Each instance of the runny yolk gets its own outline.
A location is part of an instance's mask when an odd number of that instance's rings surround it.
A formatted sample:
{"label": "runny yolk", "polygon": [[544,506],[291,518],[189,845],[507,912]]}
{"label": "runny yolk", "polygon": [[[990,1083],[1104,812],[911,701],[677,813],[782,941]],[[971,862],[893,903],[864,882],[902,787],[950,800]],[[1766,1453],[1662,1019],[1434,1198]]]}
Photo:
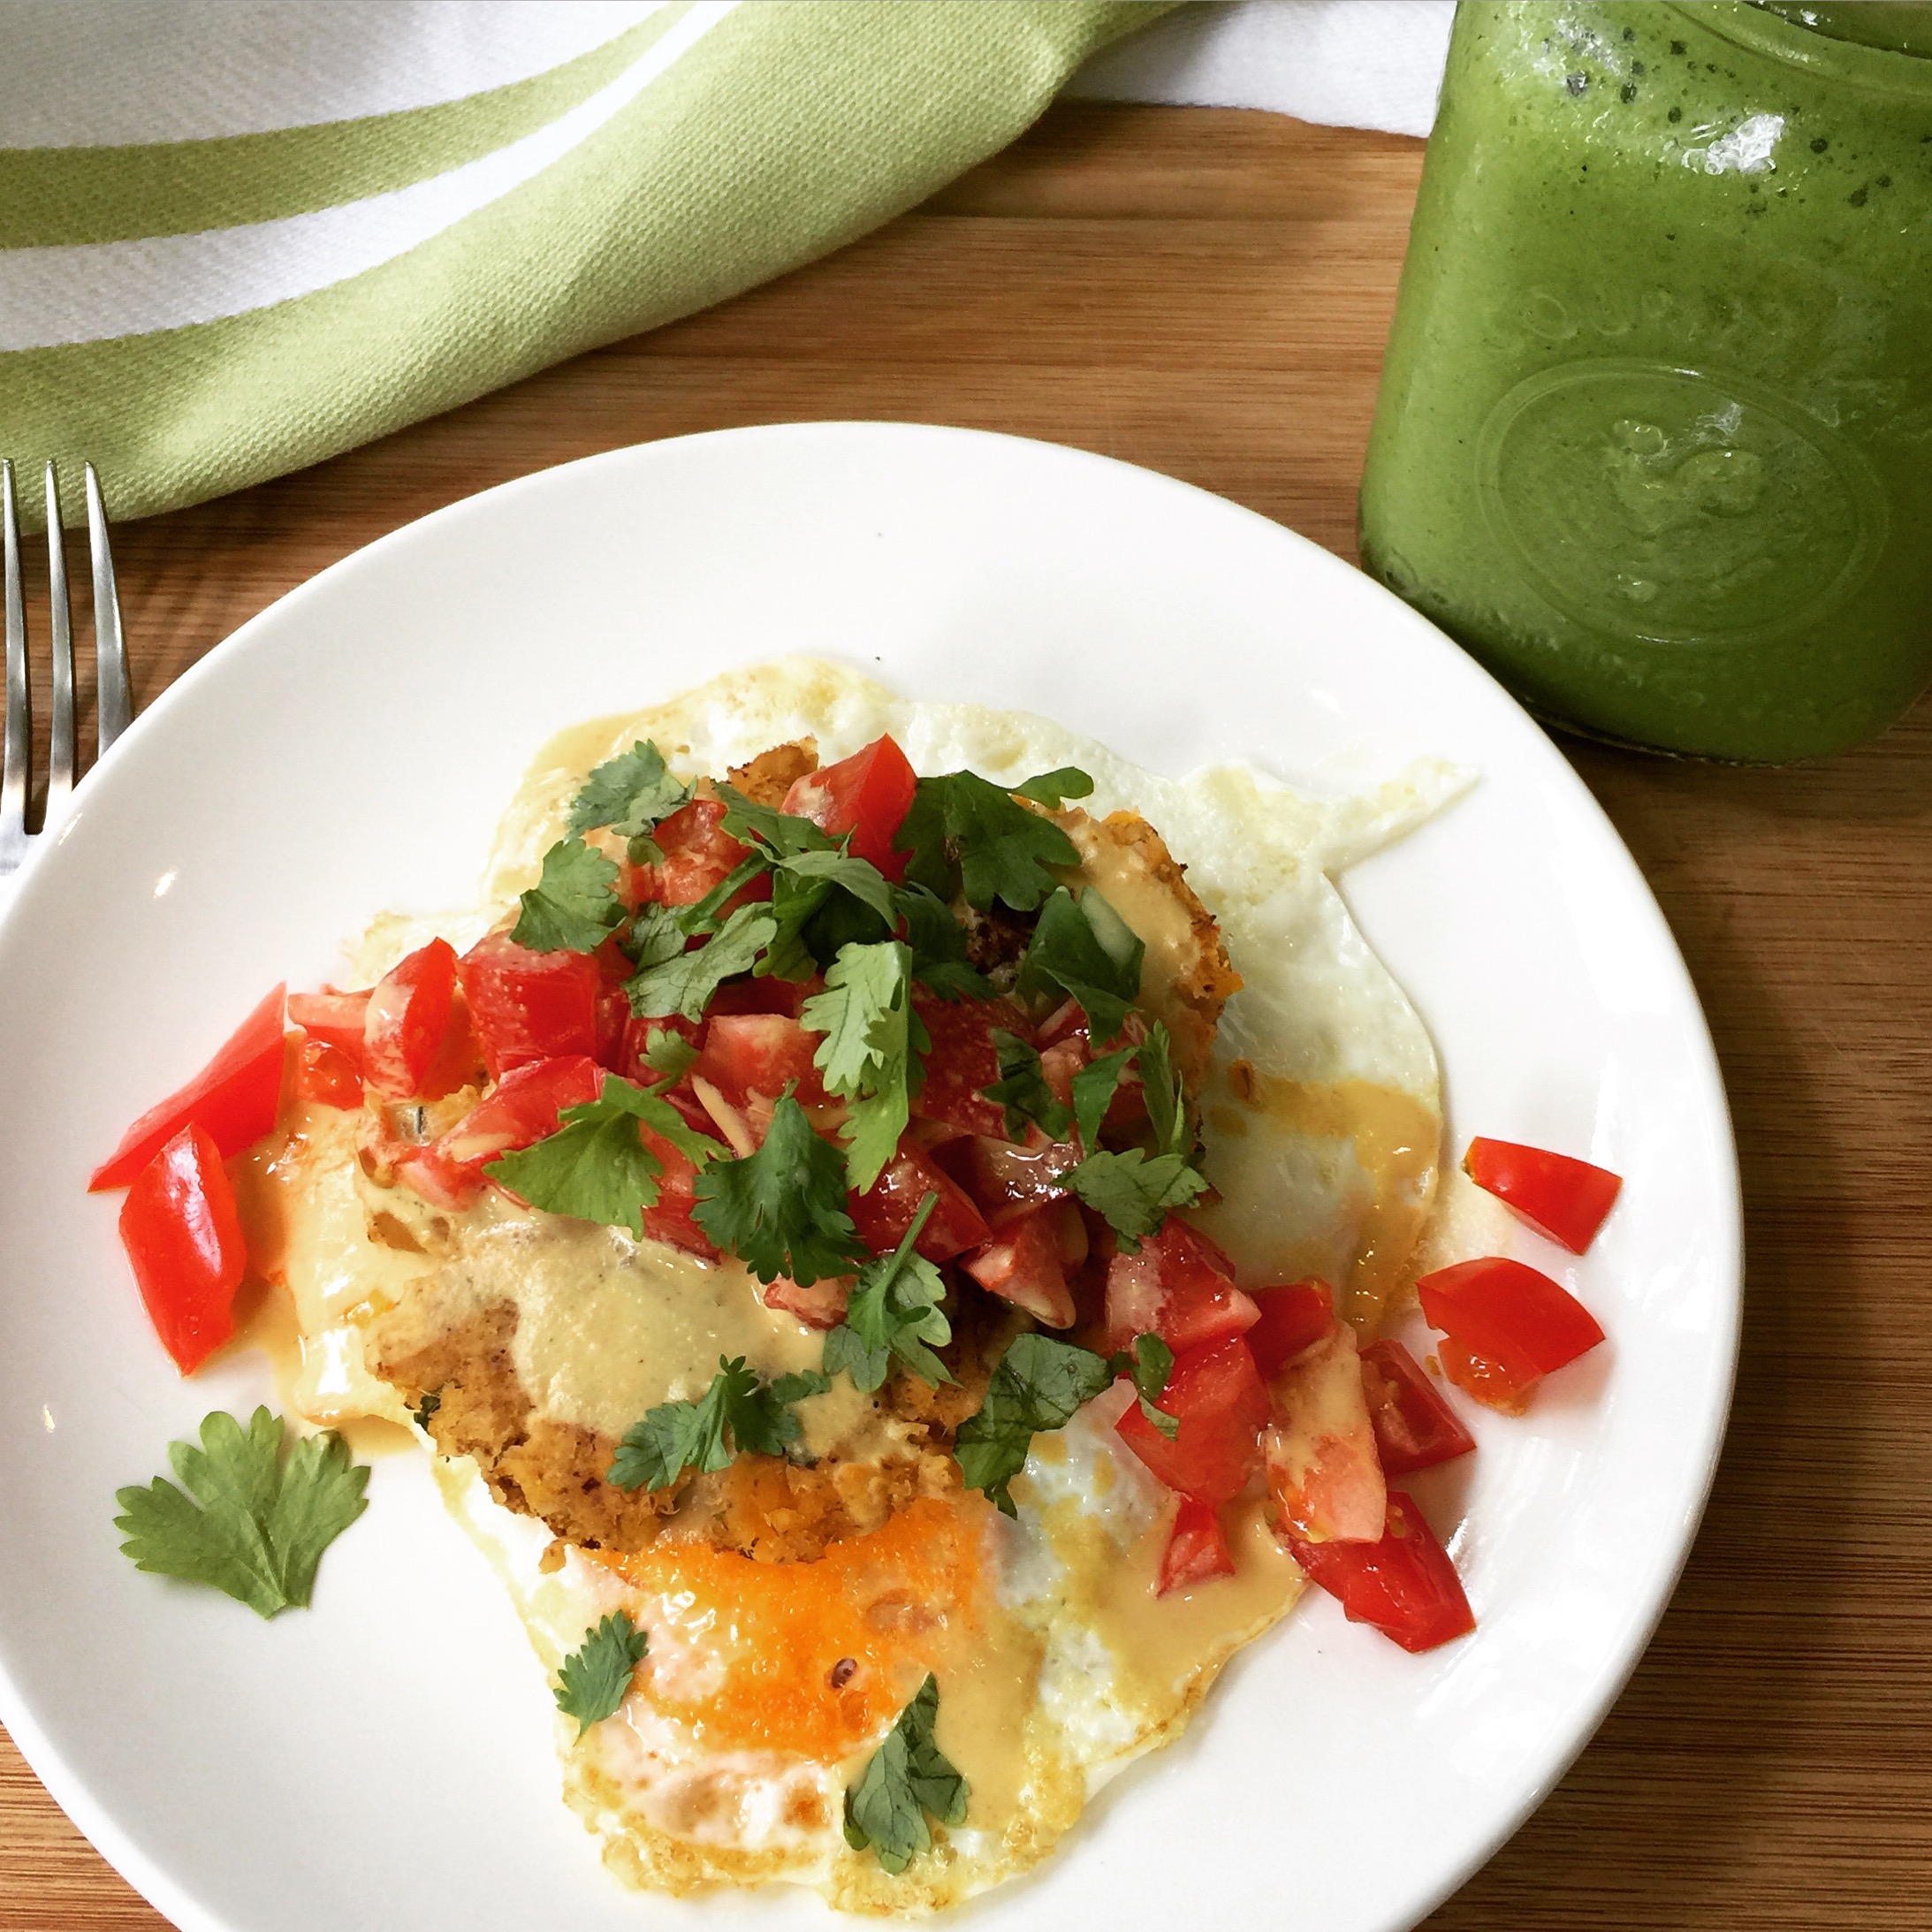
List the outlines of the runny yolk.
{"label": "runny yolk", "polygon": [[636,1678],[638,1691],[666,1716],[688,1726],[696,1741],[718,1747],[793,1751],[829,1764],[841,1760],[892,1719],[917,1690],[925,1672],[962,1654],[981,1624],[978,1526],[955,1500],[920,1499],[902,1509],[876,1533],[833,1544],[814,1563],[759,1563],[733,1553],[691,1546],[597,1558],[640,1592],[643,1601],[634,1615],[650,1635],[651,1653]]}

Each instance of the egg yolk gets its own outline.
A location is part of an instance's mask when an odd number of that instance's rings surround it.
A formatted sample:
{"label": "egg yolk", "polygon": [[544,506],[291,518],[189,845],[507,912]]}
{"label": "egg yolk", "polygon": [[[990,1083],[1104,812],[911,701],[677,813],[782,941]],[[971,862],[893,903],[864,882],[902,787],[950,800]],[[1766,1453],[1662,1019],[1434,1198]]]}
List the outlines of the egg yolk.
{"label": "egg yolk", "polygon": [[919,1499],[870,1535],[834,1543],[816,1562],[761,1564],[732,1552],[688,1546],[597,1558],[642,1594],[640,1624],[651,1632],[652,1656],[637,1674],[637,1689],[665,1715],[688,1726],[696,1741],[723,1749],[762,1749],[800,1753],[829,1764],[841,1761],[896,1716],[929,1670],[962,1654],[982,1624],[980,1533],[957,1500]]}

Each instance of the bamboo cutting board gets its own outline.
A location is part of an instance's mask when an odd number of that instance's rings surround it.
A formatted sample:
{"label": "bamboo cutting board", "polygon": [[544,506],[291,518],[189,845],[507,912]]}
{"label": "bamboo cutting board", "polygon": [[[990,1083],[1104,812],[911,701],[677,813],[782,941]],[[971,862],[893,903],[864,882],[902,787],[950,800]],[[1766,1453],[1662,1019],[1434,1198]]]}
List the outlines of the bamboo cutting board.
{"label": "bamboo cutting board", "polygon": [[[1876,745],[1820,768],[1767,773],[1665,762],[1575,743],[1564,747],[1637,856],[1676,932],[1708,1012],[1735,1112],[1746,1190],[1749,1281],[1743,1361],[1730,1441],[1704,1528],[1653,1647],[1596,1740],[1518,1837],[1426,1922],[1434,1932],[1927,1932],[1932,1911],[1932,1506],[1922,1480],[1932,1379],[1932,705]],[[551,464],[645,438],[765,421],[871,416],[959,423],[1071,443],[1162,470],[1244,503],[1352,559],[1354,498],[1421,153],[1419,142],[1229,110],[1062,106],[1005,155],[875,236],[718,310],[602,351],[319,468],[118,533],[122,588],[142,703],[247,617],[348,551],[461,495]],[[0,1738],[0,1932],[148,1932],[164,1923],[84,1843]]]}

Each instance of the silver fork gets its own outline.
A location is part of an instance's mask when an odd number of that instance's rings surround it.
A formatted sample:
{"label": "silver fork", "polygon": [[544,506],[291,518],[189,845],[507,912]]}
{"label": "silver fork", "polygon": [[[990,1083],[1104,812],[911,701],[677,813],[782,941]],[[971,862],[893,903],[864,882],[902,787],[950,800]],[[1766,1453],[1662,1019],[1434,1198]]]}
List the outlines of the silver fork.
{"label": "silver fork", "polygon": [[[0,763],[0,880],[8,878],[24,864],[36,836],[26,828],[33,756],[27,629],[13,464],[0,461],[0,522],[4,522],[5,705],[4,763]],[[73,656],[65,557],[55,465],[48,462],[45,477],[49,574],[49,624],[52,671],[48,776],[42,829],[54,824],[76,781]],[[116,581],[99,479],[91,462],[84,468],[95,618],[97,697],[97,757],[103,754],[131,721],[133,709]]]}

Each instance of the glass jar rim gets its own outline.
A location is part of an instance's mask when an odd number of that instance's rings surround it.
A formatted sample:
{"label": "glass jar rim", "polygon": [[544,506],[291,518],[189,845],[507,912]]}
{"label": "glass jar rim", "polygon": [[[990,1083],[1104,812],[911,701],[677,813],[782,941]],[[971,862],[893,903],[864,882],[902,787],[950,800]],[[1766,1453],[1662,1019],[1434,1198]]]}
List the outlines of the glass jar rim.
{"label": "glass jar rim", "polygon": [[1879,92],[1920,98],[1932,98],[1932,58],[1838,40],[1791,22],[1746,0],[1670,0],[1670,11],[1751,52],[1806,70],[1823,79]]}

